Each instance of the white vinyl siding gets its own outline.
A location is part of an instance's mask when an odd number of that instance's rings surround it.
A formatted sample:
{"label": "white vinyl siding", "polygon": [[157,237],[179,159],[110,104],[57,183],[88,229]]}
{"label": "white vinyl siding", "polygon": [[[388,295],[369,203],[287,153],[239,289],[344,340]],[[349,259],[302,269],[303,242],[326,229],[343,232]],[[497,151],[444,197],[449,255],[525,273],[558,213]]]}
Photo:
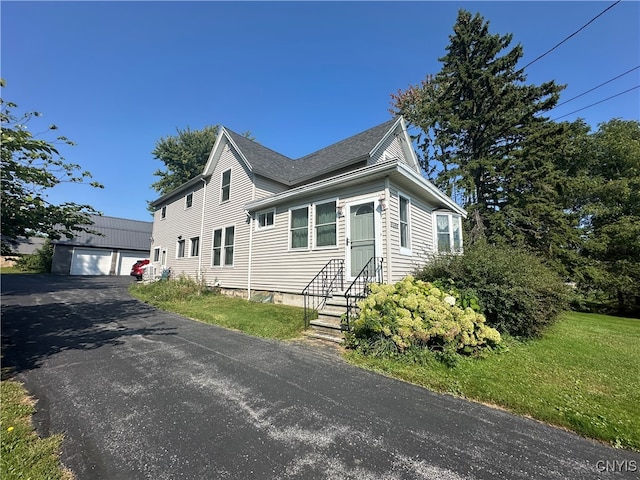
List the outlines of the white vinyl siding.
{"label": "white vinyl siding", "polygon": [[[197,276],[199,268],[199,257],[193,257],[189,255],[190,249],[190,239],[202,236],[200,228],[204,195],[204,186],[201,182],[196,188],[192,188],[186,192],[180,192],[168,200],[164,207],[167,217],[161,221],[162,209],[156,212],[152,235],[150,250],[153,254],[151,258],[159,276],[162,266],[171,267],[175,275]],[[179,246],[179,240],[184,240],[184,254],[180,257]],[[186,208],[187,194],[191,194],[192,204],[191,208]],[[158,256],[154,253],[158,250]]]}
{"label": "white vinyl siding", "polygon": [[[204,281],[211,285],[217,283],[224,288],[246,289],[248,284],[249,248],[249,239],[257,233],[249,231],[253,226],[245,211],[245,204],[253,200],[254,187],[252,181],[252,176],[243,160],[231,144],[227,143],[221,147],[221,152],[211,174],[210,182],[207,188],[206,204],[204,211],[203,235],[200,242],[202,273]],[[225,264],[225,229],[230,226],[234,226],[233,237],[233,266]],[[230,193],[229,200],[221,204],[223,174],[230,170]],[[213,250],[214,232],[218,230],[222,230],[221,237],[220,250]],[[200,219],[195,223],[200,227]],[[220,255],[219,259],[213,257],[218,254]],[[226,251],[231,255],[231,248]],[[214,266],[214,260],[219,263]],[[265,234],[261,233],[260,238]]]}
{"label": "white vinyl siding", "polygon": [[[337,198],[336,192],[325,192],[310,196],[306,199],[308,203],[294,202],[284,203],[276,208],[275,223],[274,228],[263,231],[253,236],[251,282],[252,289],[287,292],[299,294],[314,276],[332,259],[345,259],[345,244],[346,204],[357,198],[375,199],[379,197],[384,188],[384,180],[380,179],[365,185],[358,185],[340,189],[340,195],[337,206],[340,212],[336,217],[336,247],[328,247],[291,249],[291,239],[290,230],[291,226],[290,211],[308,206],[326,203],[328,198]],[[308,232],[311,244],[315,242],[313,238],[315,215],[310,207]],[[379,209],[376,205],[376,215],[380,215]],[[385,233],[381,231],[383,241]]]}
{"label": "white vinyl siding", "polygon": [[[433,252],[433,232],[432,227],[433,223],[432,206],[423,201],[415,192],[408,193],[398,191],[397,187],[392,183],[390,188],[391,198],[390,202],[391,226],[389,233],[391,245],[391,266],[392,276],[391,281],[395,282],[414,272],[416,268],[424,264]],[[400,196],[410,199],[409,206],[409,236],[410,254],[401,245]]]}

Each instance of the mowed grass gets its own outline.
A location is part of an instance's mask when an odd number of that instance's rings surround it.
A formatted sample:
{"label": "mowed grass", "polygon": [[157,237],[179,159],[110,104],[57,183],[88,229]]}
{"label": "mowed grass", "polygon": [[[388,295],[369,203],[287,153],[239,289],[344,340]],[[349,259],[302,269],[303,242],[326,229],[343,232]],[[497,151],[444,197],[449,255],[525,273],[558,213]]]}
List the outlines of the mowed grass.
{"label": "mowed grass", "polygon": [[241,298],[235,298],[213,293],[187,279],[180,278],[173,280],[156,282],[148,284],[131,284],[130,291],[133,296],[149,304],[164,310],[174,312],[199,321],[241,331],[254,336],[284,340],[299,337],[304,329],[303,309],[291,306],[275,304],[250,302]]}
{"label": "mowed grass", "polygon": [[0,384],[0,398],[1,402],[0,417],[0,476],[3,480],[18,479],[45,480],[70,480],[74,476],[60,464],[58,455],[62,438],[61,434],[43,439],[39,438],[31,424],[31,416],[34,411],[33,403],[20,383],[10,380],[3,380]]}
{"label": "mowed grass", "polygon": [[640,450],[640,320],[592,314],[566,313],[560,321],[548,330],[542,339],[525,342],[508,341],[508,350],[501,353],[493,353],[482,359],[465,358],[451,369],[435,361],[420,365],[406,361],[367,357],[352,351],[347,352],[346,359],[353,364],[432,389],[503,407],[513,412],[570,429],[582,435],[607,442],[618,447]]}

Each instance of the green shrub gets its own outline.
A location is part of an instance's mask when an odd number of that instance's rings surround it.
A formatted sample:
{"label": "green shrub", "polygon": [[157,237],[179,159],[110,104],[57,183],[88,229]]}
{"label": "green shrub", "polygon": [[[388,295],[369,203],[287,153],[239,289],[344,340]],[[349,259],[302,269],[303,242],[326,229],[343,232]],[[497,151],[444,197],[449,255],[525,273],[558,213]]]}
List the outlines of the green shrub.
{"label": "green shrub", "polygon": [[416,348],[432,350],[444,355],[443,359],[452,354],[471,354],[496,345],[501,341],[498,331],[486,325],[484,316],[469,307],[463,308],[458,299],[433,285],[409,276],[394,285],[385,285],[373,284],[367,298],[359,302],[360,314],[352,323],[352,330],[347,336],[347,346],[375,356],[391,356],[408,352],[414,355]]}
{"label": "green shrub", "polygon": [[568,308],[569,294],[568,289],[557,273],[545,265],[536,257],[528,252],[510,247],[498,247],[478,242],[467,249],[463,255],[448,255],[435,257],[415,275],[423,281],[442,282],[458,289],[463,297],[477,296],[481,309],[489,325],[513,336],[531,338],[539,336],[547,326],[553,323],[561,312]]}
{"label": "green shrub", "polygon": [[199,297],[205,295],[212,295],[217,293],[214,289],[209,287],[202,281],[198,281],[185,275],[181,275],[177,277],[171,277],[170,279],[153,282],[148,284],[140,283],[131,284],[130,289],[133,291],[143,292],[146,299],[156,302],[178,302],[183,301],[187,302],[195,297]]}
{"label": "green shrub", "polygon": [[22,271],[25,271],[37,273],[50,273],[51,271],[53,254],[53,246],[48,238],[41,247],[32,254],[21,256],[16,262],[16,268]]}

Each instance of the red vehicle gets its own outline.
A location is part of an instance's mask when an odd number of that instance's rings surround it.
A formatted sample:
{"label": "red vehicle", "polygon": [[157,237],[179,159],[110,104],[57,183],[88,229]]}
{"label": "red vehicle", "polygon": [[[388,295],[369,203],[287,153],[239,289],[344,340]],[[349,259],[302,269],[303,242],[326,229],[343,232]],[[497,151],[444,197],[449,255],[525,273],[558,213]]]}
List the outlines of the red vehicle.
{"label": "red vehicle", "polygon": [[142,280],[145,270],[146,266],[151,262],[147,259],[142,259],[144,260],[139,260],[133,265],[131,270],[130,275],[136,277],[137,280]]}

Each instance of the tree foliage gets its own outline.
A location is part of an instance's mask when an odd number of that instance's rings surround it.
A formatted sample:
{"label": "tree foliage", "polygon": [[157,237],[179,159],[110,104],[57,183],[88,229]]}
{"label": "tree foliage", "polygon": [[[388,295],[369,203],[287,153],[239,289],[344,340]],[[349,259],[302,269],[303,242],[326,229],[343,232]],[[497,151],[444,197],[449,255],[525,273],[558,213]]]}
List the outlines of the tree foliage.
{"label": "tree foliage", "polygon": [[522,150],[531,146],[533,137],[550,142],[559,134],[558,128],[541,115],[556,104],[562,87],[551,81],[538,86],[524,84],[527,76],[515,66],[524,53],[520,44],[508,50],[513,35],[494,35],[489,32],[489,24],[478,14],[472,16],[468,11],[460,10],[445,56],[439,59],[443,64],[442,70],[434,76],[430,76],[419,85],[413,86],[392,96],[394,108],[421,131],[417,138],[418,146],[422,153],[423,168],[434,182],[449,194],[459,198],[469,211],[474,235],[499,238],[506,229],[512,230],[513,225],[507,226],[509,202],[525,188],[533,192],[533,187],[522,182],[522,172],[527,169],[531,160]]}
{"label": "tree foliage", "polygon": [[617,307],[620,312],[640,311],[640,122],[614,119],[600,125],[597,132],[589,136],[580,167],[582,171],[575,189],[581,220],[580,228],[583,240],[581,253],[588,263],[580,280],[584,286],[605,291],[617,302]]}
{"label": "tree foliage", "polygon": [[[90,215],[99,213],[92,206],[67,202],[57,205],[47,201],[47,191],[62,182],[86,183],[96,188],[103,188],[101,184],[91,180],[91,174],[87,171],[81,171],[80,165],[65,162],[55,144],[75,145],[65,137],[59,136],[52,142],[35,137],[27,128],[27,124],[32,118],[41,116],[40,112],[30,112],[22,114],[14,114],[17,104],[0,99],[1,109],[0,118],[2,125],[1,133],[2,205],[2,249],[5,253],[19,237],[30,237],[36,234],[44,234],[51,239],[57,239],[63,236],[70,238],[78,231],[90,231],[91,220]],[[51,125],[48,130],[53,131],[57,130],[56,125]]]}
{"label": "tree foliage", "polygon": [[208,126],[200,130],[192,130],[188,128],[184,130],[177,129],[177,135],[164,137],[157,141],[153,152],[154,158],[164,163],[165,168],[156,170],[153,174],[160,179],[152,184],[153,188],[162,195],[168,193],[199,174],[203,171],[210,153],[215,143],[218,131],[218,126]]}

